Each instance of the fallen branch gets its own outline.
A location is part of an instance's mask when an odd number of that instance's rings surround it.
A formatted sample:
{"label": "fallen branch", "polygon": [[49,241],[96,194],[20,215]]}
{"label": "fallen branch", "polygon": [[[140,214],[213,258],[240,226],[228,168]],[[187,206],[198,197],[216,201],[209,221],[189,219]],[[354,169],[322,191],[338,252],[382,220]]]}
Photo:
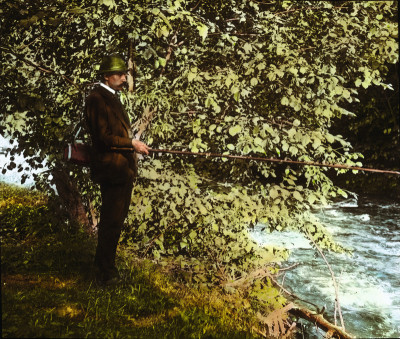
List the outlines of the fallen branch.
{"label": "fallen branch", "polygon": [[[300,298],[286,289],[274,279],[273,275],[265,268],[261,268],[250,272],[250,273],[232,281],[226,281],[221,284],[225,287],[248,288],[256,280],[262,280],[267,278],[276,286],[280,288],[283,293],[297,300],[305,302],[314,306],[317,311],[315,312],[291,302],[282,309],[280,309],[266,316],[259,314],[257,316],[259,320],[268,325],[270,335],[281,334],[285,334],[284,326],[280,319],[283,320],[283,313],[287,312],[299,318],[304,319],[313,323],[327,333],[327,337],[331,337],[347,339],[348,338],[354,338],[342,328],[331,323],[323,317],[324,308],[321,309],[313,303]],[[267,332],[257,332],[267,338]]]}
{"label": "fallen branch", "polygon": [[317,305],[305,300],[298,297],[286,289],[275,280],[272,275],[268,275],[269,279],[285,293],[290,296],[295,298],[299,300],[310,304],[314,306],[317,310],[317,312],[313,312],[307,308],[301,307],[297,305],[289,310],[289,314],[290,313],[297,317],[304,319],[313,323],[327,333],[327,337],[331,337],[347,339],[348,338],[354,338],[346,332],[344,328],[339,327],[331,323],[323,317],[324,307],[321,311]]}
{"label": "fallen branch", "polygon": [[318,314],[314,313],[307,309],[297,306],[290,309],[289,313],[297,317],[304,319],[313,323],[324,331],[325,331],[328,337],[333,337],[343,339],[348,339],[355,338],[341,328],[334,325],[324,318],[322,314]]}

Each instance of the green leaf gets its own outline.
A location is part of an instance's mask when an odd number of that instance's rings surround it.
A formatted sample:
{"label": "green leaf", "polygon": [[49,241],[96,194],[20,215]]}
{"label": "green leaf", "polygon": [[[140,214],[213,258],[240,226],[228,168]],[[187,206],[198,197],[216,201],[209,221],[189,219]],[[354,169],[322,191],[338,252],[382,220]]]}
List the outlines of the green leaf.
{"label": "green leaf", "polygon": [[113,0],[101,0],[100,4],[102,4],[108,7],[112,7],[111,8],[115,6],[116,6]]}
{"label": "green leaf", "polygon": [[208,212],[206,208],[204,206],[202,202],[199,198],[195,198],[195,202],[200,211],[200,213],[204,215],[208,214]]}
{"label": "green leaf", "polygon": [[343,97],[347,99],[350,98],[350,92],[346,89],[344,89],[343,92]]}
{"label": "green leaf", "polygon": [[118,26],[122,26],[123,22],[122,17],[118,15],[116,15],[115,17],[114,15],[113,22]]}
{"label": "green leaf", "polygon": [[237,126],[232,126],[229,130],[229,134],[232,136],[234,136],[241,132],[242,129],[240,125],[235,125]]}
{"label": "green leaf", "polygon": [[252,45],[246,42],[243,47],[243,50],[244,48],[246,54],[247,54],[252,51]]}
{"label": "green leaf", "polygon": [[311,193],[307,198],[307,200],[311,205],[314,204],[315,200],[316,202],[317,196],[316,198],[315,194]]}
{"label": "green leaf", "polygon": [[334,92],[335,90],[335,94],[340,95],[343,93],[343,87],[339,86],[336,86]]}
{"label": "green leaf", "polygon": [[303,201],[303,197],[302,196],[298,191],[294,191],[293,193],[293,197],[297,200],[299,201]]}
{"label": "green leaf", "polygon": [[[196,78],[197,74],[197,73],[190,71],[189,70],[188,77],[188,81],[190,82],[194,80]],[[207,105],[206,106],[207,108]]]}
{"label": "green leaf", "polygon": [[333,143],[334,141],[335,140],[333,135],[329,133],[326,135],[326,139],[329,143]]}
{"label": "green leaf", "polygon": [[189,235],[189,236],[192,240],[196,238],[197,234],[194,230],[192,230]]}
{"label": "green leaf", "polygon": [[289,101],[288,98],[284,96],[281,100],[281,104],[285,106],[289,105]]}
{"label": "green leaf", "polygon": [[279,195],[279,193],[277,189],[276,188],[272,188],[271,190],[270,188],[269,194],[272,199],[274,199],[278,197]]}
{"label": "green leaf", "polygon": [[253,248],[253,244],[251,243],[249,243],[245,248],[245,249],[247,253],[251,252]]}
{"label": "green leaf", "polygon": [[199,35],[201,36],[203,43],[206,38],[208,34],[208,27],[206,25],[199,23],[201,24],[198,24],[197,28],[199,32]]}

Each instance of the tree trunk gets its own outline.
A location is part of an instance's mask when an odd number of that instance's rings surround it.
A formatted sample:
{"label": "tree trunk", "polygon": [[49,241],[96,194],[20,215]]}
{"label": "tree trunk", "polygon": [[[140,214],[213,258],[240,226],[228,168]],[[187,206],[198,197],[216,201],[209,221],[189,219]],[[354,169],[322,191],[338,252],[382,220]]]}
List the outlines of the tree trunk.
{"label": "tree trunk", "polygon": [[73,182],[69,176],[65,171],[55,169],[52,173],[57,191],[62,201],[64,207],[71,221],[75,222],[79,225],[83,227],[86,232],[93,235],[94,228],[87,215],[85,207],[83,203],[82,198],[75,182]]}
{"label": "tree trunk", "polygon": [[128,62],[128,88],[129,92],[133,92],[135,89],[136,66],[134,58],[134,43],[133,39],[129,39],[129,43],[128,54],[129,57]]}

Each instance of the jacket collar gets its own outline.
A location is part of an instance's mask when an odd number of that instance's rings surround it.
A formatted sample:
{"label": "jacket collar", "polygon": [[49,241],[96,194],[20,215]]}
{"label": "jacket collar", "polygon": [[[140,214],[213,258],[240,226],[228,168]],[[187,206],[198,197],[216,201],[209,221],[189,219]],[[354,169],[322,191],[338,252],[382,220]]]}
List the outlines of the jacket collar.
{"label": "jacket collar", "polygon": [[101,82],[100,85],[101,86],[109,91],[113,94],[115,95],[116,93],[116,91],[107,85]]}

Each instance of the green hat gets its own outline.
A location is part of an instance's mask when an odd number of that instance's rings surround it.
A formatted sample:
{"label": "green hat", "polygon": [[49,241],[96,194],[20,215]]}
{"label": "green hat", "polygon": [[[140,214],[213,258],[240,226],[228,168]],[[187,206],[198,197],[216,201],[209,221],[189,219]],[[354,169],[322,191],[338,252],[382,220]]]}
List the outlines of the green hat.
{"label": "green hat", "polygon": [[128,70],[126,65],[124,61],[121,57],[113,55],[114,56],[106,56],[103,58],[98,71],[99,74],[109,73],[116,72],[125,72]]}

